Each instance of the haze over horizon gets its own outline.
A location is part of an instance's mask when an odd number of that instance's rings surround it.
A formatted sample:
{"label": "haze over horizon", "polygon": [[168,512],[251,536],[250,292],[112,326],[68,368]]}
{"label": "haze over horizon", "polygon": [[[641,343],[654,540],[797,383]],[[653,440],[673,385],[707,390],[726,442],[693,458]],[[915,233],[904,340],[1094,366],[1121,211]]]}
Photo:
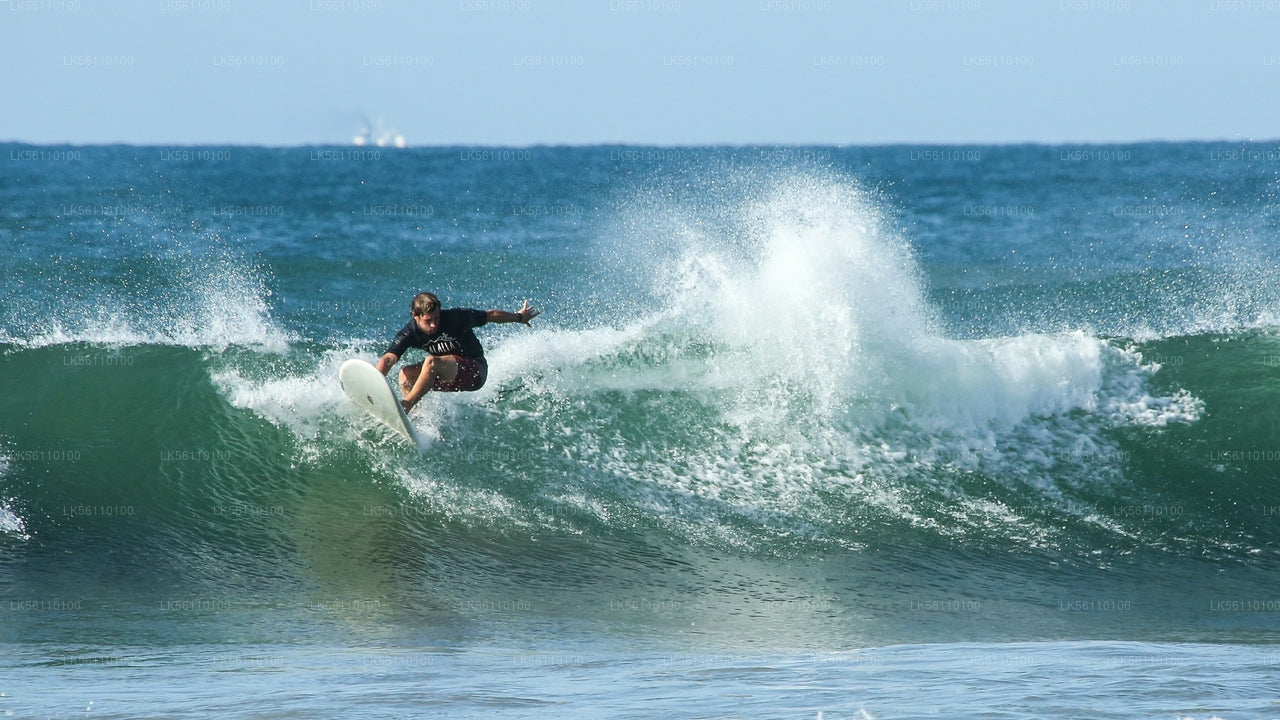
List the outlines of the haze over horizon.
{"label": "haze over horizon", "polygon": [[228,145],[405,144],[412,146],[657,145],[1097,144],[1150,141],[1274,139],[1280,73],[1280,47],[1273,39],[1280,3],[1269,0],[1213,0],[1164,4],[1139,0],[1061,0],[1032,3],[992,0],[902,0],[880,3],[843,3],[832,0],[759,0],[747,3],[634,0],[555,2],[536,0],[467,0],[429,5],[385,0],[295,0],[258,8],[238,0],[136,0],[107,7],[76,0],[0,0],[0,57],[11,70],[3,82],[7,111],[0,116],[0,141],[52,144]]}

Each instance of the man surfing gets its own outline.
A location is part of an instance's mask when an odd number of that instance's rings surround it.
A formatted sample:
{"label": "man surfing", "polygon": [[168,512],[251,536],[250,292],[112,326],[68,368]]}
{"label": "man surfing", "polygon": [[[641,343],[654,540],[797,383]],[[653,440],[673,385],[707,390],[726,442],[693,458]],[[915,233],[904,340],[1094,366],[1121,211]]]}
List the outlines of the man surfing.
{"label": "man surfing", "polygon": [[520,311],[514,313],[500,310],[483,311],[467,308],[441,309],[440,301],[433,293],[423,292],[414,296],[411,307],[411,320],[396,335],[375,367],[385,376],[409,347],[425,349],[428,354],[422,362],[402,367],[398,377],[402,393],[401,405],[407,413],[428,391],[447,392],[476,391],[484,385],[487,375],[487,365],[481,344],[472,330],[488,323],[521,323],[527,325],[541,313],[526,300]]}

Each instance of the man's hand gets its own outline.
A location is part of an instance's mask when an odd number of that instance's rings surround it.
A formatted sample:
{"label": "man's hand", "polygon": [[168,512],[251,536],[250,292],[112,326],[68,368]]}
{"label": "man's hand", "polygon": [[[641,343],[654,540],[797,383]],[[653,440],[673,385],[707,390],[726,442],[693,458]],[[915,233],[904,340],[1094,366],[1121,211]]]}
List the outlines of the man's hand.
{"label": "man's hand", "polygon": [[516,313],[519,318],[519,322],[526,325],[529,325],[531,320],[540,315],[540,310],[530,304],[530,302],[526,299],[523,304],[521,310]]}

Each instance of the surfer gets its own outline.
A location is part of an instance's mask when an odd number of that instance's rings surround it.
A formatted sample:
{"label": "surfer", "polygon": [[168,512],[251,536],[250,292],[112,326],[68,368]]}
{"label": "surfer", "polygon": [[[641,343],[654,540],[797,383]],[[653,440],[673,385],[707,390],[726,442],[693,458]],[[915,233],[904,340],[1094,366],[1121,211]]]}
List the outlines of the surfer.
{"label": "surfer", "polygon": [[425,349],[428,354],[422,362],[402,367],[398,378],[402,393],[401,405],[407,413],[428,391],[451,392],[480,390],[488,374],[482,346],[472,330],[488,323],[508,323],[517,322],[527,325],[541,313],[526,300],[519,312],[462,308],[441,309],[440,301],[433,293],[423,292],[414,296],[411,307],[411,320],[397,334],[375,367],[385,376],[409,347]]}

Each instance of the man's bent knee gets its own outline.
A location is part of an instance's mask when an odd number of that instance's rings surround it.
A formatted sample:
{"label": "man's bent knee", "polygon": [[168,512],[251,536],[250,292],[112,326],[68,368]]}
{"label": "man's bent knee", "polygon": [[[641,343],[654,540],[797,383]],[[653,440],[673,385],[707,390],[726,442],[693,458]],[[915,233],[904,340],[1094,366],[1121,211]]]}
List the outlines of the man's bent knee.
{"label": "man's bent knee", "polygon": [[458,373],[458,365],[456,359],[452,356],[431,356],[423,362],[423,372],[428,372],[433,385],[439,382],[448,383],[453,381]]}

